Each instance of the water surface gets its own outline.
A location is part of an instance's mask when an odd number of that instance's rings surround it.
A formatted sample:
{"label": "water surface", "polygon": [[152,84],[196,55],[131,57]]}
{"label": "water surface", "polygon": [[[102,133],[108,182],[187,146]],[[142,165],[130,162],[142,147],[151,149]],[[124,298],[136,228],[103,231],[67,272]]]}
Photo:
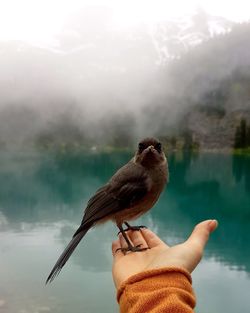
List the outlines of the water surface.
{"label": "water surface", "polygon": [[[59,255],[67,244],[81,219],[84,206],[95,190],[107,181],[113,172],[132,157],[129,153],[100,154],[94,153],[16,152],[0,151],[0,311],[4,313],[39,313],[43,312],[66,313],[77,313],[118,312],[111,275],[111,242],[116,238],[117,228],[110,223],[98,227],[89,232],[59,276],[51,285],[45,286],[46,278]],[[197,312],[208,313],[215,312],[240,313],[248,313],[250,305],[249,291],[250,283],[250,158],[241,156],[233,156],[221,154],[202,154],[198,155],[182,154],[169,155],[170,181],[168,187],[155,207],[138,222],[148,225],[170,244],[180,242],[188,236],[196,223],[207,218],[217,218],[220,224],[219,228],[212,236],[208,244],[203,261],[193,274],[194,287],[198,299]]]}

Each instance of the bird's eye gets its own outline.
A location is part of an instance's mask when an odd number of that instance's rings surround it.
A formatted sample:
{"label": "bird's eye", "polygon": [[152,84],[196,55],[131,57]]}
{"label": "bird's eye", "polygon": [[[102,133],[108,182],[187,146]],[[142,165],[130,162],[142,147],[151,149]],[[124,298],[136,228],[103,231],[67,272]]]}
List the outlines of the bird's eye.
{"label": "bird's eye", "polygon": [[161,143],[157,143],[155,146],[155,149],[159,152],[163,151],[162,150],[162,146]]}
{"label": "bird's eye", "polygon": [[139,152],[141,152],[145,149],[145,145],[143,143],[139,143],[138,148]]}

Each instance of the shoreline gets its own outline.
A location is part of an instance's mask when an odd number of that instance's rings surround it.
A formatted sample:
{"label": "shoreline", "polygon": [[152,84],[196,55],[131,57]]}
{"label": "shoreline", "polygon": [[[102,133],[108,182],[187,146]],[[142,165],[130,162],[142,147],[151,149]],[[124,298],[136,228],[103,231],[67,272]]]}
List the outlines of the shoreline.
{"label": "shoreline", "polygon": [[[78,144],[52,143],[48,145],[26,144],[14,144],[6,145],[0,149],[1,152],[8,152],[15,151],[26,152],[30,151],[47,152],[53,152],[65,154],[72,153],[88,153],[92,154],[107,153],[107,154],[116,152],[123,153],[134,153],[135,147],[130,146],[124,147],[117,147],[109,145],[103,145],[105,146],[97,145],[92,146],[83,144]],[[166,145],[164,146],[166,154],[177,154],[181,153],[196,154],[196,155],[204,153],[216,154],[220,154],[250,156],[250,147],[246,148],[238,149],[226,147],[224,148],[194,148],[196,149],[168,148]]]}

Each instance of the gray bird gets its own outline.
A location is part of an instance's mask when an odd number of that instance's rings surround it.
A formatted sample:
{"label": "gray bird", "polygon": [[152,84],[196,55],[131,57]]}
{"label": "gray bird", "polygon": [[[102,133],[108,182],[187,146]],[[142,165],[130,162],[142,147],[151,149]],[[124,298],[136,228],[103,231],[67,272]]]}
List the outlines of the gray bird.
{"label": "gray bird", "polygon": [[[122,248],[123,252],[130,251],[136,252],[144,250],[138,246],[132,246],[126,234],[126,230],[139,230],[142,226],[130,226],[127,222],[137,218],[152,208],[155,203],[158,199],[168,180],[168,167],[166,158],[160,142],[154,138],[147,138],[138,143],[138,149],[133,158],[125,165],[118,170],[104,186],[97,190],[93,197],[88,201],[81,224],[73,236],[70,242],[59,258],[48,277],[46,283],[51,282],[59,273],[81,240],[85,235],[89,229],[98,224],[111,220],[115,222],[127,243],[127,248]],[[122,228],[124,223],[127,228]]]}

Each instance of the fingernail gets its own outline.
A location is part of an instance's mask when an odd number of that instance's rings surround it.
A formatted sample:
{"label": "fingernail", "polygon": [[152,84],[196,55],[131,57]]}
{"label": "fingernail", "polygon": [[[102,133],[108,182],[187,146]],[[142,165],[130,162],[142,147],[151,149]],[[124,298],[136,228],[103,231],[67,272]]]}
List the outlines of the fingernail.
{"label": "fingernail", "polygon": [[209,228],[210,226],[210,231],[213,232],[218,226],[218,221],[215,219],[211,220],[208,224]]}

